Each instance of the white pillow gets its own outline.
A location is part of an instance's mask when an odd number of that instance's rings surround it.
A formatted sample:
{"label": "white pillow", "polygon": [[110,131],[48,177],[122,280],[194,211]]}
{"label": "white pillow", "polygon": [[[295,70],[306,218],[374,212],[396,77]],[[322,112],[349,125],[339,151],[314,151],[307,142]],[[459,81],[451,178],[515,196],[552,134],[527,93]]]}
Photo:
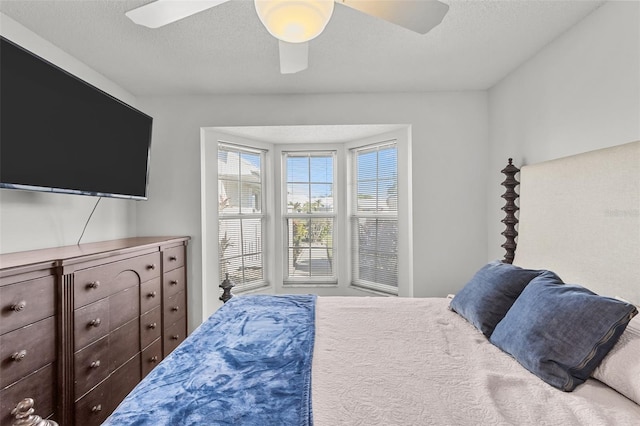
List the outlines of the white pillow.
{"label": "white pillow", "polygon": [[626,329],[620,337],[618,341],[594,371],[591,376],[604,383],[635,402],[640,405],[640,315],[636,315],[628,324]]}

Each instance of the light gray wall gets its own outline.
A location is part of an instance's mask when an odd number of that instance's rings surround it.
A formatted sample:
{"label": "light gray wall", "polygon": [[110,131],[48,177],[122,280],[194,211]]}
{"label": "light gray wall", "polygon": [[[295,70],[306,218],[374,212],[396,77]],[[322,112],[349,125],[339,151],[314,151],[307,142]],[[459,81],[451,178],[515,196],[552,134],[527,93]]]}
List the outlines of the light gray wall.
{"label": "light gray wall", "polygon": [[[28,250],[76,244],[87,219],[97,200],[96,197],[0,189],[0,253]],[[0,13],[0,33],[7,38],[127,103],[135,106],[135,97],[100,74],[6,16]],[[135,211],[137,202],[117,199],[102,199],[81,241],[88,242],[114,239],[136,235]]]}
{"label": "light gray wall", "polygon": [[505,214],[499,210],[505,203],[499,196],[505,189],[499,186],[506,176],[496,172],[504,168],[508,157],[513,157],[516,165],[529,164],[629,142],[640,139],[640,2],[613,1],[598,9],[509,75],[489,91],[490,121],[490,152],[488,190],[488,259],[502,258],[505,251],[499,247],[505,240],[500,234],[505,228],[499,221]]}
{"label": "light gray wall", "polygon": [[[509,155],[518,163],[534,162],[640,139],[640,38],[638,2],[612,2],[601,7],[487,92],[458,92],[410,94],[271,96],[154,97],[137,99],[86,66],[1,14],[1,32],[50,60],[155,117],[149,201],[103,200],[82,241],[94,241],[137,235],[191,235],[189,274],[190,281],[191,327],[200,322],[201,247],[200,232],[200,127],[218,126],[316,124],[412,124],[413,145],[414,282],[416,296],[438,296],[457,291],[485,260],[502,257],[501,199],[503,175],[499,173]],[[96,199],[88,197],[0,190],[0,252],[74,244]]]}
{"label": "light gray wall", "polygon": [[[196,324],[200,322],[201,290],[200,143],[200,127],[241,126],[348,124],[411,124],[412,130],[414,265],[414,296],[443,296],[460,288],[486,260],[486,164],[488,160],[488,109],[486,92],[449,92],[421,94],[355,94],[276,96],[153,97],[139,99],[140,107],[154,117],[154,140],[150,180],[150,200],[137,206],[139,235],[154,234],[189,235],[193,237],[190,247],[189,290],[190,324]],[[217,287],[218,281],[206,284]]]}

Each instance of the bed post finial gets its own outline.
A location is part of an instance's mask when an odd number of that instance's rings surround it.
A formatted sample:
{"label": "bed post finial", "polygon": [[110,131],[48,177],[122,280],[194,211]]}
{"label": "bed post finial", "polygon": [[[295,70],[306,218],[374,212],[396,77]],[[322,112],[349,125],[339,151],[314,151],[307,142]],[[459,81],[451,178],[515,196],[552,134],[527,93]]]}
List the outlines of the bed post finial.
{"label": "bed post finial", "polygon": [[520,170],[512,164],[513,158],[508,158],[508,165],[500,172],[506,175],[505,181],[501,183],[507,189],[501,197],[506,200],[506,204],[502,209],[506,213],[505,217],[501,222],[505,224],[507,228],[500,234],[506,237],[506,242],[500,246],[506,250],[504,258],[502,262],[511,264],[513,261],[517,244],[515,240],[518,234],[516,227],[518,220],[515,213],[520,209],[516,204],[519,194],[514,190],[519,183],[515,176]]}
{"label": "bed post finial", "polygon": [[223,294],[218,298],[224,302],[225,303],[234,296],[231,294],[231,290],[234,286],[234,283],[229,279],[229,275],[227,272],[225,275],[225,280],[218,286],[223,289]]}
{"label": "bed post finial", "polygon": [[32,398],[25,398],[18,403],[14,409],[12,409],[11,414],[15,417],[15,421],[12,424],[12,426],[58,426],[58,424],[51,420],[46,420],[35,414],[33,409],[34,401]]}

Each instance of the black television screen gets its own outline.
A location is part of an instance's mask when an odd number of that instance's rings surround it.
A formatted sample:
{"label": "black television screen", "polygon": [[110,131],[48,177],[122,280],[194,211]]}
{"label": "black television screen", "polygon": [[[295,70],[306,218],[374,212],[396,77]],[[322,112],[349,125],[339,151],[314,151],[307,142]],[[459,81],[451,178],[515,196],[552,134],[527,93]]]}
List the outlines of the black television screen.
{"label": "black television screen", "polygon": [[146,199],[152,125],[152,118],[4,38],[0,38],[0,188],[9,188],[138,199]]}

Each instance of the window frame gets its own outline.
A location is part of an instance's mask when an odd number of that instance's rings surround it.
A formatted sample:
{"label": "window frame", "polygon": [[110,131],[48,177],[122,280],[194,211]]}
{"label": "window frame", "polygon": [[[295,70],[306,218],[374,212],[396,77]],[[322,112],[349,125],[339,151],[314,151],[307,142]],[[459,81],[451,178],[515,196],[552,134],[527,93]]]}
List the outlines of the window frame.
{"label": "window frame", "polygon": [[[340,226],[340,214],[340,195],[338,180],[339,151],[335,148],[311,149],[307,146],[293,145],[291,146],[284,146],[280,153],[281,180],[280,185],[280,211],[277,213],[282,227],[280,245],[282,252],[282,261],[281,270],[283,287],[318,287],[337,286],[339,282],[339,258],[336,254],[340,252],[338,238]],[[287,159],[290,154],[307,154],[310,158],[314,154],[330,154],[332,159],[332,179],[333,211],[328,213],[316,212],[288,212],[288,180]],[[289,275],[289,235],[288,220],[293,219],[332,219],[333,223],[332,232],[332,276],[319,276],[293,277]],[[310,185],[314,184],[309,176],[309,182],[303,182]]]}
{"label": "window frame", "polygon": [[[354,287],[390,295],[399,295],[400,273],[399,268],[400,254],[398,248],[395,253],[396,265],[396,285],[394,286],[360,278],[359,269],[355,264],[360,260],[358,242],[358,226],[357,222],[361,219],[390,220],[395,221],[396,235],[396,247],[400,246],[399,214],[398,207],[402,200],[399,193],[399,158],[400,152],[397,137],[368,144],[352,146],[348,150],[349,173],[352,177],[349,200],[349,217],[351,245],[349,261],[351,265],[350,278],[350,285]],[[383,148],[394,146],[396,153],[395,178],[396,190],[396,210],[379,211],[377,207],[374,211],[360,211],[358,204],[358,183],[358,156],[362,151],[374,151],[379,153]],[[380,181],[378,170],[376,170],[375,183]],[[376,207],[379,205],[379,196],[376,196]],[[379,156],[376,160],[376,165],[379,166]],[[380,251],[376,250],[376,260]]]}
{"label": "window frame", "polygon": [[[269,193],[267,159],[268,150],[255,146],[218,140],[216,151],[219,155],[221,148],[242,153],[258,154],[260,157],[260,181],[261,185],[260,202],[261,207],[259,212],[250,212],[244,213],[241,208],[239,213],[226,213],[222,210],[218,209],[217,213],[218,231],[220,228],[221,222],[227,220],[242,220],[260,219],[260,250],[262,273],[262,279],[242,283],[234,282],[236,292],[243,292],[269,286],[268,274],[269,270],[269,261],[266,255],[268,247],[266,242],[269,238],[268,231],[268,195]],[[216,199],[221,200],[220,185],[220,172],[218,169],[217,173],[218,181]],[[218,244],[217,260],[219,266],[222,261],[219,245]],[[218,267],[218,278],[220,282],[223,278],[220,276],[222,272],[220,266]],[[244,244],[239,257],[244,260]],[[219,231],[217,233],[219,242],[221,237]],[[239,230],[242,236],[242,223]],[[245,239],[241,236],[241,240]]]}

